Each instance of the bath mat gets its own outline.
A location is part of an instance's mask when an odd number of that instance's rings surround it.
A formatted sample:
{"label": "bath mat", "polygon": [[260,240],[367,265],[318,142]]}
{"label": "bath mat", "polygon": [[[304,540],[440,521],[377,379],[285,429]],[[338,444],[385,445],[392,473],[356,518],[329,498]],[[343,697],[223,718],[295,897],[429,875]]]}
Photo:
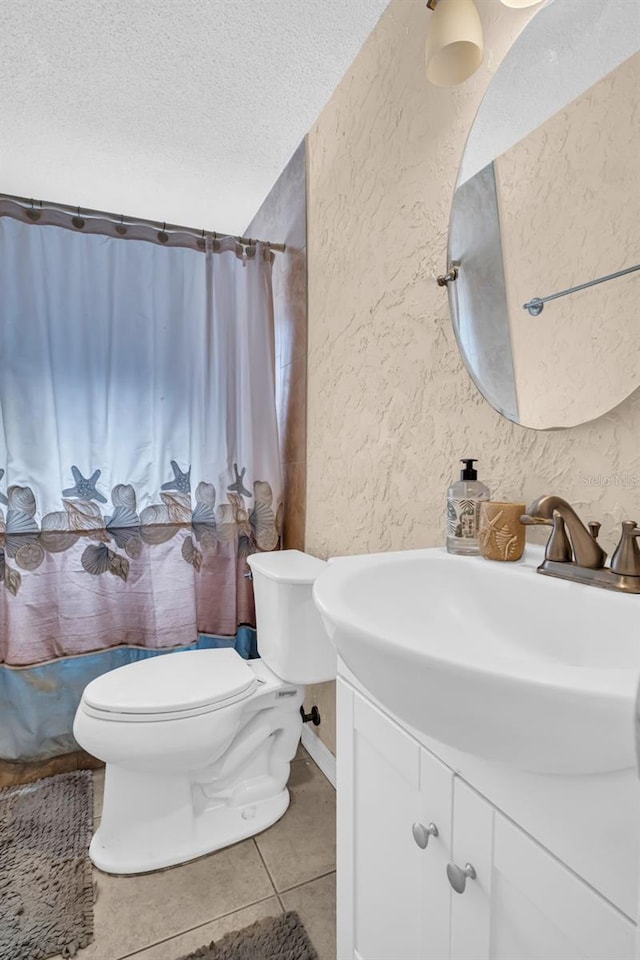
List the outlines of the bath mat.
{"label": "bath mat", "polygon": [[93,783],[91,771],[82,770],[50,777],[29,784],[0,788],[0,957],[15,960],[37,960],[59,954],[71,958],[93,939],[93,892],[91,867],[87,854],[93,826]]}
{"label": "bath mat", "polygon": [[260,920],[241,930],[227,934],[219,940],[199,949],[179,960],[318,960],[318,955],[310,940],[297,912],[292,911],[285,914]]}

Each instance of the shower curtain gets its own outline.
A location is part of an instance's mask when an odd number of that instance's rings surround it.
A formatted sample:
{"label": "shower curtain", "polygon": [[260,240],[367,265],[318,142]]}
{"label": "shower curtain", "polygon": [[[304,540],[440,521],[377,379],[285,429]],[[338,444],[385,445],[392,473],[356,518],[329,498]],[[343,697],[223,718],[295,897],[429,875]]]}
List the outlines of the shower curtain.
{"label": "shower curtain", "polygon": [[213,644],[212,634],[251,653],[254,614],[245,556],[278,547],[282,513],[274,380],[271,251],[261,243],[245,249],[229,238],[204,252],[134,239],[123,239],[0,216],[0,664],[0,758],[11,759],[50,755],[74,748],[69,721],[87,679],[120,663],[166,650]]}

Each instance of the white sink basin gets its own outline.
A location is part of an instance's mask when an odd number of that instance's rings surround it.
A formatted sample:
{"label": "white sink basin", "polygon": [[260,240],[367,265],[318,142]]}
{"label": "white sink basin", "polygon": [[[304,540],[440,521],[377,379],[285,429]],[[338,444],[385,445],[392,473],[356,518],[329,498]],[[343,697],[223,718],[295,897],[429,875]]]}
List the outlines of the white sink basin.
{"label": "white sink basin", "polygon": [[604,772],[635,766],[635,702],[640,672],[640,598],[538,575],[534,569],[543,559],[542,548],[530,547],[520,563],[496,563],[479,557],[454,557],[441,548],[334,559],[315,582],[314,598],[341,658],[364,686],[397,717],[433,739],[465,752],[533,771],[564,773]]}

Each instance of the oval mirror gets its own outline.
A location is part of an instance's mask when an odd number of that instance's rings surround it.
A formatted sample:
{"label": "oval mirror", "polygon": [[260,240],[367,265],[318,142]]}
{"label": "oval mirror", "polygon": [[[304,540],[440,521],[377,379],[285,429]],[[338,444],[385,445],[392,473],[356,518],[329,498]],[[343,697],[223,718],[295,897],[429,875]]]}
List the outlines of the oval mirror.
{"label": "oval mirror", "polygon": [[568,427],[597,418],[618,404],[640,386],[640,55],[639,20],[629,0],[585,4],[584,0],[554,0],[541,9],[512,46],[488,88],[468,138],[455,190],[449,231],[448,268],[457,278],[448,282],[450,309],[459,348],[472,379],[491,405],[510,420],[537,429]]}

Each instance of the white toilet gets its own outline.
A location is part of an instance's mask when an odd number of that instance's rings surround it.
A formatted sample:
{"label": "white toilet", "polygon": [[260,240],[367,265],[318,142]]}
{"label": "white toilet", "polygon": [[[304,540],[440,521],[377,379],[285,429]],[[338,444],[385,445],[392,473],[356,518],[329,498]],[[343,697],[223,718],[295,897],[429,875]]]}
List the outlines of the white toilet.
{"label": "white toilet", "polygon": [[129,874],[150,871],[187,861],[260,832],[280,818],[290,803],[286,786],[303,724],[300,713],[305,685],[335,678],[336,656],[312,599],[312,584],[326,563],[296,550],[251,555],[248,559],[253,575],[260,660],[245,661],[231,648],[170,653],[129,664],[98,677],[86,686],[74,720],[74,736],[83,749],[106,762],[104,801],[100,824],[90,844],[90,857],[98,868],[108,873]]}

